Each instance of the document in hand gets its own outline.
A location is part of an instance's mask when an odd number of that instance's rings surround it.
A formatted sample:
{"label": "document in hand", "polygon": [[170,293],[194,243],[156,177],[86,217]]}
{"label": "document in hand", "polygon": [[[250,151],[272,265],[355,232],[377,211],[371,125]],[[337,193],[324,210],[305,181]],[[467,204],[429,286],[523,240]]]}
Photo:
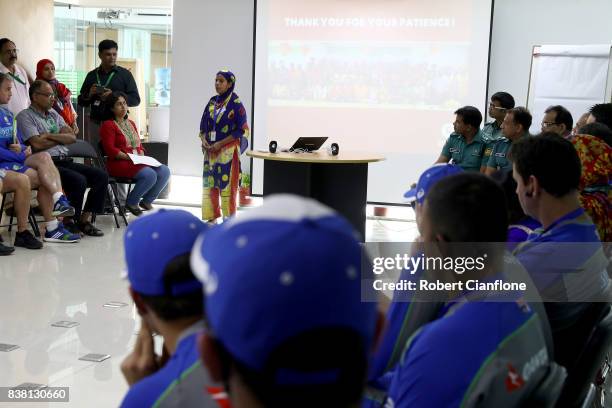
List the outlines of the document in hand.
{"label": "document in hand", "polygon": [[162,165],[159,161],[152,157],[148,156],[142,156],[134,154],[129,154],[128,152],[128,155],[134,164],[142,164],[154,167],[158,167]]}

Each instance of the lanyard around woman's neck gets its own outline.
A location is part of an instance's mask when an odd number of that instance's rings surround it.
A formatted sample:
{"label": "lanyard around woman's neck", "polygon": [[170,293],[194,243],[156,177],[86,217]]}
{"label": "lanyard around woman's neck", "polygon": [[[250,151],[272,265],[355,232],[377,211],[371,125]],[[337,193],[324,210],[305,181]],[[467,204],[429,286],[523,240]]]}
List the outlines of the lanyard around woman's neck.
{"label": "lanyard around woman's neck", "polygon": [[128,141],[133,149],[137,149],[138,145],[136,138],[135,132],[129,120],[125,119],[120,122],[115,119],[115,122],[127,141]]}
{"label": "lanyard around woman's neck", "polygon": [[211,107],[211,116],[213,119],[213,126],[217,124],[220,120],[220,119],[224,112],[225,108],[229,102],[230,98],[231,100],[232,93],[230,93],[220,105],[218,101],[220,96],[220,95],[215,98],[215,102],[214,103]]}

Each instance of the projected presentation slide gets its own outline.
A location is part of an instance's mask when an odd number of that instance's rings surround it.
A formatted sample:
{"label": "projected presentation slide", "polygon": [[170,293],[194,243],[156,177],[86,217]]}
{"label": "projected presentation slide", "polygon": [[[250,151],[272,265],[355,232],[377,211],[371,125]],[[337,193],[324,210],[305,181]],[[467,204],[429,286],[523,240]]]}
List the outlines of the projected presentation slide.
{"label": "projected presentation slide", "polygon": [[[426,166],[435,161],[445,140],[452,131],[453,111],[464,105],[473,105],[483,109],[485,102],[491,0],[422,1],[418,0],[388,0],[382,1],[348,0],[270,0],[257,2],[256,65],[254,135],[256,148],[265,148],[270,140],[277,140],[281,147],[289,146],[300,136],[327,136],[330,142],[340,143],[341,150],[363,151],[383,153],[388,159],[385,163],[370,167],[369,201],[401,202],[401,194]],[[260,168],[254,167],[255,188],[260,177]],[[405,174],[407,178],[398,180],[397,172]]]}

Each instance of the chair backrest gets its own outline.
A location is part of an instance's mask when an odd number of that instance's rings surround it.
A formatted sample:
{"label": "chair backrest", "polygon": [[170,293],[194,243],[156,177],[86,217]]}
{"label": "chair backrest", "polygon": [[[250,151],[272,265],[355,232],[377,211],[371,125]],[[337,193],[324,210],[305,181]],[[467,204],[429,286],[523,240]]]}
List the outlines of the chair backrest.
{"label": "chair backrest", "polygon": [[554,407],[560,397],[563,386],[567,376],[567,372],[565,368],[553,362],[552,362],[546,375],[538,385],[531,393],[523,403],[524,406],[534,407],[549,408]]}
{"label": "chair backrest", "polygon": [[101,141],[100,140],[97,144],[98,154],[99,152],[100,157],[104,158],[108,157],[107,156],[104,150],[103,145]]}
{"label": "chair backrest", "polygon": [[594,328],[574,367],[570,370],[562,392],[561,399],[563,406],[579,406],[589,392],[591,385],[595,380],[598,372],[612,343],[612,311],[609,304],[604,304],[605,308],[605,312],[602,318],[596,323]]}
{"label": "chair backrest", "polygon": [[99,159],[98,153],[90,143],[84,140],[78,139],[74,144],[67,145],[68,151],[68,157],[78,157],[95,159]]}

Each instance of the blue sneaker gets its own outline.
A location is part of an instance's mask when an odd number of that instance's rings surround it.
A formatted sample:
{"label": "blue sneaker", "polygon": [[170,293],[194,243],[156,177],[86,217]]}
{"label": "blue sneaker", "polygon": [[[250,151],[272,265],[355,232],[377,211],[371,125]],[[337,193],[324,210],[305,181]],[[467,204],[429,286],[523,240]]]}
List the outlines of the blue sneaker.
{"label": "blue sneaker", "polygon": [[65,229],[62,223],[59,223],[59,227],[54,230],[45,232],[44,241],[46,242],[69,243],[74,243],[80,241],[80,235],[71,233]]}
{"label": "blue sneaker", "polygon": [[73,216],[75,213],[75,209],[70,204],[65,196],[66,195],[62,195],[54,205],[53,207],[52,214],[53,217],[60,217]]}

